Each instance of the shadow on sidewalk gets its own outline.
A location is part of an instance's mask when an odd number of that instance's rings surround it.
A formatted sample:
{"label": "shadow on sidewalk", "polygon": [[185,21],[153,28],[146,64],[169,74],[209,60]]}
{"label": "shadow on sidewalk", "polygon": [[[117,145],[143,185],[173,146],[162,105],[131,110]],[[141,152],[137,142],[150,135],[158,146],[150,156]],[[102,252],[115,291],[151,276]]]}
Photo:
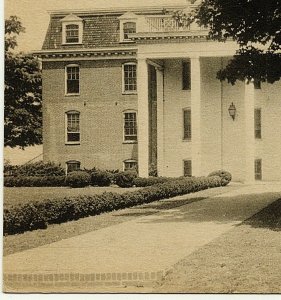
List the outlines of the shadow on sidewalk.
{"label": "shadow on sidewalk", "polygon": [[[171,200],[171,201],[163,203],[159,206],[149,205],[140,209],[144,211],[144,215],[147,214],[146,209],[153,208],[159,211],[148,219],[140,219],[139,222],[152,223],[179,222],[195,223],[200,222],[213,222],[218,223],[241,222],[256,227],[274,228],[280,230],[281,199],[272,203],[272,199],[276,199],[280,198],[280,192],[267,192],[265,193],[259,193],[245,194],[234,196],[226,196],[226,195],[202,199],[201,197],[191,199],[187,199],[185,204],[184,200],[176,201]],[[137,215],[140,215],[139,210]]]}
{"label": "shadow on sidewalk", "polygon": [[241,225],[249,225],[255,228],[265,228],[270,229],[276,231],[281,231],[281,198],[280,198],[269,205],[248,219],[244,221]]}

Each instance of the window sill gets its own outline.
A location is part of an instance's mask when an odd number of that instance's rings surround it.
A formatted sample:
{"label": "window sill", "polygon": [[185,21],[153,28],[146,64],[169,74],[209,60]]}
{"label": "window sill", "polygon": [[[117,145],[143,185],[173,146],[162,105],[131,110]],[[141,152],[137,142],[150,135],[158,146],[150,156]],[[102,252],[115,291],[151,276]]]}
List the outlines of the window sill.
{"label": "window sill", "polygon": [[182,142],[191,142],[191,139],[182,139]]}
{"label": "window sill", "polygon": [[123,144],[136,144],[139,142],[137,141],[123,141]]}
{"label": "window sill", "polygon": [[125,95],[137,95],[137,91],[123,91],[122,94]]}
{"label": "window sill", "polygon": [[127,40],[120,40],[120,42],[118,43],[123,44],[134,43],[136,42],[130,39]]}
{"label": "window sill", "polygon": [[72,94],[67,94],[63,95],[66,97],[70,97],[74,96],[75,97],[80,96],[80,93],[74,93]]}
{"label": "window sill", "polygon": [[80,142],[65,142],[65,145],[80,145]]}
{"label": "window sill", "polygon": [[82,42],[68,43],[65,42],[61,44],[64,46],[67,45],[65,46],[70,45],[83,45],[83,43]]}

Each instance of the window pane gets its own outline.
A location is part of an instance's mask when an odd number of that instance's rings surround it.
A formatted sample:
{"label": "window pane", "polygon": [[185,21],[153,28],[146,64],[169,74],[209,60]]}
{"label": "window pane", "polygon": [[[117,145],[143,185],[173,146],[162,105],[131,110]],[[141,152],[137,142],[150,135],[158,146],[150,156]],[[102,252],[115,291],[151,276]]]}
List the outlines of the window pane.
{"label": "window pane", "polygon": [[190,67],[190,63],[188,62],[183,62],[182,65],[182,89],[185,90],[189,90],[191,85],[191,80]]}
{"label": "window pane", "polygon": [[135,161],[125,161],[124,164],[124,171],[133,170],[137,170],[137,162]]}
{"label": "window pane", "polygon": [[255,109],[254,114],[255,131],[255,138],[257,139],[261,139],[261,109]]}
{"label": "window pane", "polygon": [[184,176],[189,177],[193,176],[192,175],[192,164],[191,160],[185,160],[184,163]]}
{"label": "window pane", "polygon": [[137,90],[137,86],[136,69],[136,65],[124,65],[124,91],[135,91]]}
{"label": "window pane", "polygon": [[79,41],[79,26],[74,24],[70,24],[72,25],[67,25],[66,28],[66,42],[69,43],[78,43]]}
{"label": "window pane", "polygon": [[255,179],[258,180],[262,180],[262,160],[260,159],[256,159],[255,162]]}
{"label": "window pane", "polygon": [[124,40],[129,39],[128,34],[132,33],[136,33],[136,23],[134,22],[127,22],[123,24],[123,28]]}
{"label": "window pane", "polygon": [[77,162],[67,162],[67,171],[68,173],[74,171],[80,170],[80,162],[76,161]]}
{"label": "window pane", "polygon": [[67,142],[79,142],[80,140],[80,117],[79,113],[68,113],[67,116]]}
{"label": "window pane", "polygon": [[135,112],[131,112],[129,113],[124,113],[124,140],[127,141],[136,141],[137,139],[137,127],[136,114]]}
{"label": "window pane", "polygon": [[184,124],[184,134],[183,138],[186,139],[191,139],[191,110],[184,110],[183,113],[184,111],[184,116],[183,120]]}
{"label": "window pane", "polygon": [[79,92],[79,67],[67,67],[67,93],[70,94],[78,94]]}

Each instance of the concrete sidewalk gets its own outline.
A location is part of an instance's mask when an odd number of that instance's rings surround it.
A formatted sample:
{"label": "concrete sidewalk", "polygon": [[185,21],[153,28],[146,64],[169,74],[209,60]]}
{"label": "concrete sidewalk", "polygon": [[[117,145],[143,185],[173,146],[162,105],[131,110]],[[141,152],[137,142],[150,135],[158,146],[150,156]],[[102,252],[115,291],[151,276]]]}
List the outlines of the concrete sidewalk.
{"label": "concrete sidewalk", "polygon": [[[247,186],[238,186],[230,191],[217,195],[195,202],[167,210],[163,210],[155,214],[137,218],[133,220],[47,245],[10,255],[3,258],[5,291],[22,292],[31,291],[108,292],[121,292],[121,287],[128,286],[144,286],[144,291],[149,291],[151,286],[164,275],[167,270],[179,260],[205,245],[262,209],[275,200],[281,197],[281,184],[274,184]],[[204,198],[213,190],[208,190],[192,194],[174,198],[174,200]],[[137,287],[132,290],[138,292]]]}

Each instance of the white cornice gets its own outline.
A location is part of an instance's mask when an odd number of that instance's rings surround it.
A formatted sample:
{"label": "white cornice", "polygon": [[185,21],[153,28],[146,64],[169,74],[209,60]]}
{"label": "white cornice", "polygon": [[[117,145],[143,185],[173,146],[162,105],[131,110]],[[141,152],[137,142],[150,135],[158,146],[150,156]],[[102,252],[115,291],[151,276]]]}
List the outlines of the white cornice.
{"label": "white cornice", "polygon": [[161,5],[157,6],[135,7],[119,7],[113,8],[115,7],[107,8],[101,8],[82,10],[73,9],[55,10],[48,10],[48,13],[52,15],[60,16],[64,16],[70,14],[84,15],[88,15],[111,14],[117,14],[129,12],[142,13],[154,13],[161,12],[163,9],[168,10],[179,10],[184,9],[188,6],[186,5],[172,5],[174,6],[168,5]]}

